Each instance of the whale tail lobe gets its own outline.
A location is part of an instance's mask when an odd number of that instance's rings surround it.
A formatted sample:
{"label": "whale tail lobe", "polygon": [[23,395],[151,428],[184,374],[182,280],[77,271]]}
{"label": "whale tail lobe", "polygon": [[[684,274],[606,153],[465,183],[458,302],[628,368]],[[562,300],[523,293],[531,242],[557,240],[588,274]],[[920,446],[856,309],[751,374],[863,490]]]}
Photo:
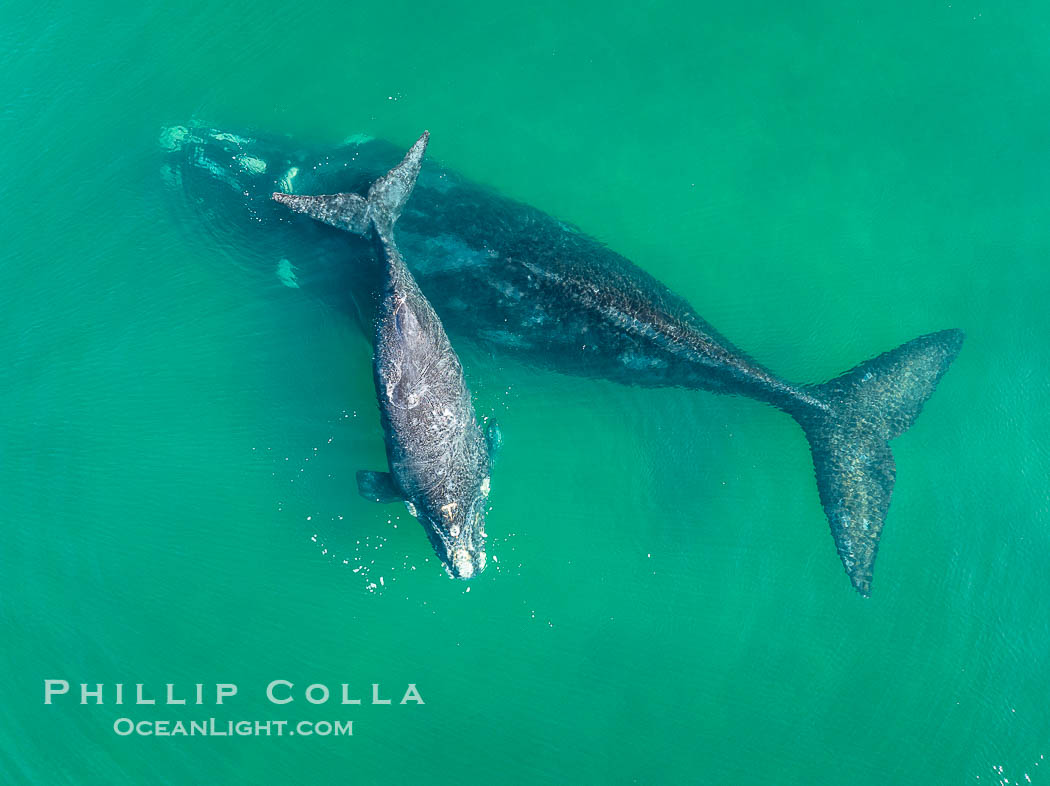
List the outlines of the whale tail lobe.
{"label": "whale tail lobe", "polygon": [[320,195],[298,195],[276,192],[272,195],[273,199],[294,211],[305,214],[319,221],[359,235],[368,235],[374,223],[381,236],[389,235],[415,185],[429,138],[429,132],[424,131],[399,164],[373,183],[366,197],[351,193]]}
{"label": "whale tail lobe", "polygon": [[829,521],[839,556],[855,589],[865,597],[869,595],[874,562],[895,479],[895,463],[888,443],[910,427],[960,349],[964,334],[958,330],[946,330],[918,338],[859,365],[842,375],[808,389],[830,406],[826,411],[807,410],[792,413],[803,427],[811,447],[820,499]]}

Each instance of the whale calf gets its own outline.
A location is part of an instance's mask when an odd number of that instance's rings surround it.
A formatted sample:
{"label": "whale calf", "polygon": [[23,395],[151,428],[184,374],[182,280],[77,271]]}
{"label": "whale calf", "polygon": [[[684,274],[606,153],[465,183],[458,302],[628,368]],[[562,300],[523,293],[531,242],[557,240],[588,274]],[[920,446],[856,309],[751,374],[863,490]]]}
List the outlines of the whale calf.
{"label": "whale calf", "polygon": [[[483,571],[486,565],[484,518],[490,487],[490,439],[494,438],[496,425],[492,421],[486,436],[478,423],[459,360],[434,309],[424,297],[401,256],[394,238],[394,226],[415,184],[429,137],[425,131],[399,164],[373,184],[365,197],[349,194],[338,200],[344,228],[356,234],[371,237],[383,268],[383,282],[375,319],[373,371],[390,472],[358,471],[359,493],[378,502],[404,501],[426,530],[444,567],[453,578],[470,579]],[[273,199],[299,211],[299,199],[275,192]]]}
{"label": "whale calf", "polygon": [[[791,415],[802,426],[811,447],[819,494],[842,565],[856,591],[867,597],[895,478],[895,465],[888,443],[909,428],[960,349],[964,335],[954,328],[918,337],[821,384],[792,384],[746,355],[699,316],[689,304],[635,264],[580,231],[540,211],[464,180],[429,161],[421,170],[412,199],[398,223],[398,245],[421,286],[451,332],[491,350],[558,371],[643,386],[674,386],[745,396],[768,403]],[[304,148],[288,140],[241,136],[203,127],[175,127],[161,136],[169,155],[163,171],[169,182],[188,196],[243,256],[259,248],[278,249],[283,259],[308,237],[312,252],[298,264],[300,284],[307,277],[336,281],[327,261],[335,251],[346,254],[336,235],[318,232],[317,223],[276,213],[269,196],[274,189],[298,197],[288,205],[340,230],[355,230],[361,220],[348,196],[363,194],[397,150],[384,142],[356,136],[335,149]],[[368,292],[367,274],[376,250],[364,242],[354,247],[363,264],[353,266],[362,280],[339,282]]]}

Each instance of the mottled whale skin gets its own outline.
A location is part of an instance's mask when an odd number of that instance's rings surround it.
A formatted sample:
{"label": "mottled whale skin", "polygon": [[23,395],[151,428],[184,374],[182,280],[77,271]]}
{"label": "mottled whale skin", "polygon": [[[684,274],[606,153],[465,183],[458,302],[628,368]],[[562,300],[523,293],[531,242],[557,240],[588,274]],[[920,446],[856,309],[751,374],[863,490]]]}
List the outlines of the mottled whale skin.
{"label": "mottled whale skin", "polygon": [[[399,164],[372,185],[366,197],[348,194],[340,202],[343,225],[350,232],[370,238],[383,271],[375,322],[373,371],[390,472],[359,471],[357,477],[361,494],[378,502],[404,501],[426,530],[443,565],[452,577],[470,580],[486,568],[485,515],[490,486],[490,453],[487,438],[479,425],[459,360],[434,309],[419,288],[401,256],[395,238],[395,225],[414,188],[429,136],[425,131]],[[274,193],[275,200],[295,209],[297,198]]]}
{"label": "mottled whale skin", "polygon": [[[467,182],[429,161],[422,169],[412,198],[398,224],[398,244],[420,285],[457,341],[460,335],[489,349],[565,373],[604,378],[631,385],[676,386],[746,396],[771,404],[793,416],[803,428],[811,446],[818,488],[840,559],[855,589],[866,597],[896,474],[888,442],[909,428],[962,345],[963,334],[954,329],[918,337],[823,384],[796,386],[745,355],[698,315],[687,302],[631,262],[576,229],[536,209]],[[269,197],[273,189],[298,195],[330,195],[328,221],[337,228],[347,228],[338,201],[347,193],[362,194],[398,154],[388,143],[356,138],[335,149],[306,149],[289,141],[238,136],[200,127],[176,127],[161,136],[170,153],[164,176],[199,204],[242,258],[248,248],[286,248],[309,239],[313,255],[296,263],[305,274],[328,280],[333,276],[326,260],[337,241],[305,218],[277,214]],[[358,276],[366,277],[374,251],[360,243]],[[368,282],[343,280],[342,284],[368,291]]]}

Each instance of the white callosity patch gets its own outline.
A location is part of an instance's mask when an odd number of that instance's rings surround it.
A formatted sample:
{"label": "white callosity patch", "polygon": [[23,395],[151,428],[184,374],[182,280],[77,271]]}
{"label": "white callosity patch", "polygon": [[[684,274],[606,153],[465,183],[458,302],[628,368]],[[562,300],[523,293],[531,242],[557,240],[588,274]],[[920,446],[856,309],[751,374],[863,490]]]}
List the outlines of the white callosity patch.
{"label": "white callosity patch", "polygon": [[474,572],[474,567],[470,557],[470,552],[466,549],[457,549],[454,555],[454,563],[457,574],[463,578],[470,578]]}
{"label": "white callosity patch", "polygon": [[248,155],[238,155],[236,159],[241,168],[252,174],[261,174],[266,172],[268,163],[256,157]]}
{"label": "white callosity patch", "polygon": [[490,492],[490,477],[485,477],[482,482],[480,487],[480,491],[483,496],[488,497]]}
{"label": "white callosity patch", "polygon": [[185,142],[190,141],[195,141],[200,142],[199,138],[194,137],[186,127],[182,126],[163,127],[159,137],[159,143],[164,150],[175,151],[180,150]]}
{"label": "white callosity patch", "polygon": [[291,166],[280,179],[278,184],[282,192],[290,194],[295,192],[293,184],[295,179],[299,173],[299,167]]}
{"label": "white callosity patch", "polygon": [[414,517],[418,518],[418,512],[416,506],[411,501],[405,500],[405,504],[409,514]]}
{"label": "white callosity patch", "polygon": [[277,271],[277,275],[282,284],[291,288],[299,288],[294,266],[288,259],[284,258],[278,261]]}
{"label": "white callosity patch", "polygon": [[230,133],[226,132],[213,132],[211,135],[214,140],[232,143],[243,147],[249,145],[253,140]]}

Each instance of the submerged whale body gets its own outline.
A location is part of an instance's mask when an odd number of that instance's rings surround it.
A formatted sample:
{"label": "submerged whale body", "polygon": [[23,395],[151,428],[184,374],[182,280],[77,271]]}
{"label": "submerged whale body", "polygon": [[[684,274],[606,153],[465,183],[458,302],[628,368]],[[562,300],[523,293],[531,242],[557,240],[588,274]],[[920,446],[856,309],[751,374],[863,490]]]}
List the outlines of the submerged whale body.
{"label": "submerged whale body", "polygon": [[[702,319],[687,302],[622,256],[545,213],[462,180],[430,162],[422,167],[412,199],[398,221],[398,244],[418,282],[450,332],[490,348],[557,371],[644,386],[676,386],[751,397],[786,411],[802,426],[811,447],[819,493],[842,564],[857,592],[869,595],[875,558],[893,487],[896,470],[888,442],[909,428],[962,345],[963,333],[952,329],[922,336],[819,385],[797,385],[784,380],[740,351]],[[167,129],[161,140],[170,151],[164,176],[189,195],[242,255],[249,248],[286,249],[309,240],[312,257],[300,259],[300,282],[306,274],[330,279],[332,269],[322,261],[336,251],[345,259],[346,241],[303,217],[289,217],[269,199],[274,190],[296,196],[287,204],[337,228],[352,229],[355,218],[343,209],[347,194],[361,194],[397,157],[396,148],[375,140],[355,139],[328,151],[301,149],[289,141],[246,138],[208,128]],[[375,252],[366,242],[354,246],[360,265],[346,264],[359,279],[341,282],[368,292],[374,288]]]}

